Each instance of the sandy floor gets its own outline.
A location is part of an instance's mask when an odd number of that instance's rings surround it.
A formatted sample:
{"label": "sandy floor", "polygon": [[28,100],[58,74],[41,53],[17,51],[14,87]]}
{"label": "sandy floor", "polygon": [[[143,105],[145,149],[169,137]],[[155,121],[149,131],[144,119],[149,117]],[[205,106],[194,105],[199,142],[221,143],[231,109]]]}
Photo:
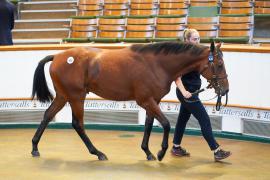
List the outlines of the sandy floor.
{"label": "sandy floor", "polygon": [[[0,179],[7,180],[11,179],[18,180],[40,180],[44,179],[48,180],[61,179],[66,180],[77,179],[81,180],[96,179],[135,179],[137,180],[146,179],[224,179],[229,180],[238,179],[270,179],[270,144],[222,139],[217,139],[223,148],[231,150],[233,155],[221,163],[214,162],[212,153],[202,137],[192,136],[185,136],[183,144],[186,149],[191,153],[191,157],[178,158],[171,155],[169,149],[162,162],[156,161],[147,161],[144,153],[140,148],[143,133],[139,132],[109,131],[99,131],[87,130],[87,133],[97,148],[106,154],[109,159],[108,161],[98,161],[96,156],[90,155],[83,143],[74,130],[46,130],[39,145],[41,157],[35,159],[31,155],[31,139],[36,129],[9,129],[11,130],[0,129]],[[153,133],[150,139],[150,147],[152,152],[156,154],[160,148],[162,133]]]}

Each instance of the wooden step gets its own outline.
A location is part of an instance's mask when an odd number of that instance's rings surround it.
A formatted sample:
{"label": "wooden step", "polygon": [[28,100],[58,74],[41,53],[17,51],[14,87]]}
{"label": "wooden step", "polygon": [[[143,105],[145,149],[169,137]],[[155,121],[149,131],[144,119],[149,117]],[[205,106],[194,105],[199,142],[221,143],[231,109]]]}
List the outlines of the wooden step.
{"label": "wooden step", "polygon": [[[35,2],[41,2],[48,1],[52,2],[59,1],[64,1],[62,0],[30,0],[28,1]],[[75,1],[73,0],[63,0],[66,1]]]}
{"label": "wooden step", "polygon": [[19,5],[20,10],[53,10],[70,9],[76,9],[77,3],[77,1],[42,1],[40,2],[20,2]]}
{"label": "wooden step", "polygon": [[31,44],[60,44],[62,42],[62,38],[49,38],[45,39],[13,39],[13,44],[16,45]]}
{"label": "wooden step", "polygon": [[58,28],[54,29],[50,28],[52,29],[14,29],[12,32],[13,39],[37,39],[44,38],[42,39],[51,38],[64,38],[68,37],[69,33],[69,29],[67,28]]}
{"label": "wooden step", "polygon": [[73,9],[71,10],[24,10],[20,11],[20,19],[63,19],[70,18],[70,16],[75,16],[77,11],[78,10]]}
{"label": "wooden step", "polygon": [[29,19],[31,20],[15,20],[15,25],[14,29],[34,29],[51,28],[67,28],[70,24],[71,19],[39,19],[33,20]]}

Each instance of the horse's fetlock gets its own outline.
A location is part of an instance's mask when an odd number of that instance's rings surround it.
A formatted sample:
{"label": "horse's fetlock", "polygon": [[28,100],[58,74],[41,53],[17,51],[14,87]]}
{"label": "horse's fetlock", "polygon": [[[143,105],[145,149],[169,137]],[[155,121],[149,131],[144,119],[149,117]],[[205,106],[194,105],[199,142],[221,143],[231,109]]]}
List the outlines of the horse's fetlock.
{"label": "horse's fetlock", "polygon": [[149,147],[145,144],[142,144],[141,147],[142,150],[146,151],[148,148]]}
{"label": "horse's fetlock", "polygon": [[33,138],[32,141],[32,145],[36,145],[38,141],[38,139],[37,138]]}
{"label": "horse's fetlock", "polygon": [[162,150],[167,150],[168,148],[168,143],[164,144],[161,145]]}
{"label": "horse's fetlock", "polygon": [[103,154],[95,149],[92,150],[89,150],[90,154],[98,155]]}

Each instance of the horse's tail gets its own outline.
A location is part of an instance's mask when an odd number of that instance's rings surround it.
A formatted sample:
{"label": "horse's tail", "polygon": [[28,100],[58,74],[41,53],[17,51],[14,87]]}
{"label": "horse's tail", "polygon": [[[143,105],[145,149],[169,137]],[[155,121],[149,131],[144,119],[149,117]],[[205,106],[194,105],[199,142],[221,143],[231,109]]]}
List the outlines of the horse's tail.
{"label": "horse's tail", "polygon": [[41,102],[49,102],[54,99],[51,93],[48,88],[45,76],[44,67],[47,62],[52,61],[54,57],[53,55],[49,55],[40,61],[35,71],[33,80],[32,97],[33,100],[36,94],[37,100],[39,100]]}

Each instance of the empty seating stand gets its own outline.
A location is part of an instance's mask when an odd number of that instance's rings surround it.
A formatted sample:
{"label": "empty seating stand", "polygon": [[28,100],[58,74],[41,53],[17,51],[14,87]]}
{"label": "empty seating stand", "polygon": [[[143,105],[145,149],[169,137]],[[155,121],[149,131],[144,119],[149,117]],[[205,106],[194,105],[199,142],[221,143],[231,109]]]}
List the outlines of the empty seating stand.
{"label": "empty seating stand", "polygon": [[127,0],[104,0],[104,6],[103,15],[106,16],[125,16],[129,14],[129,1]]}
{"label": "empty seating stand", "polygon": [[98,34],[97,38],[92,41],[99,42],[107,43],[112,42],[121,42],[124,37],[125,37],[126,23],[126,18],[122,16],[105,16],[99,18],[98,29]]}
{"label": "empty seating stand", "polygon": [[150,15],[157,15],[158,11],[158,1],[156,0],[130,0],[130,10],[129,15],[145,16]]}
{"label": "empty seating stand", "polygon": [[156,19],[156,28],[155,37],[154,41],[180,41],[182,40],[183,32],[186,27],[186,16],[171,16],[167,15],[169,16],[158,16]]}
{"label": "empty seating stand", "polygon": [[201,42],[205,43],[209,42],[217,37],[218,21],[218,2],[215,0],[209,0],[211,1],[203,0],[191,0],[190,3],[189,13],[187,19],[187,27],[190,28],[198,30],[200,34],[201,38]]}
{"label": "empty seating stand", "polygon": [[209,42],[217,37],[218,23],[218,17],[216,16],[212,17],[188,17],[188,21],[187,19],[188,25],[187,23],[188,28],[197,29],[200,34],[201,38],[201,42]]}
{"label": "empty seating stand", "polygon": [[[73,17],[72,21],[71,21],[69,38],[65,38],[70,42],[88,42],[89,40],[89,38],[96,38],[97,34],[97,19],[93,16],[91,17]],[[65,39],[64,40],[65,42]]]}
{"label": "empty seating stand", "polygon": [[186,16],[188,14],[188,10],[189,4],[186,3],[186,1],[180,0],[160,0],[159,5],[159,15],[175,15]]}
{"label": "empty seating stand", "polygon": [[252,38],[254,23],[253,12],[253,1],[245,0],[224,0],[221,2],[220,13],[219,24],[218,39],[221,41],[229,43],[250,43],[252,42]]}
{"label": "empty seating stand", "polygon": [[155,17],[151,16],[112,16],[86,17],[84,16],[80,17],[76,16],[72,21],[71,32],[70,38],[66,38],[62,41],[67,42],[80,42],[78,41],[87,42],[131,42],[150,42],[153,40],[155,29]]}
{"label": "empty seating stand", "polygon": [[99,16],[103,15],[103,6],[101,1],[99,0],[79,0],[78,3],[78,14],[76,15],[81,16]]}
{"label": "empty seating stand", "polygon": [[154,37],[155,23],[155,17],[149,16],[129,16],[127,19],[126,35],[124,41],[125,42],[151,42],[152,38]]}
{"label": "empty seating stand", "polygon": [[220,16],[219,20],[219,24],[218,39],[219,40],[223,42],[234,43],[250,43],[252,40],[253,20],[253,16]]}
{"label": "empty seating stand", "polygon": [[269,32],[270,26],[270,20],[269,22],[270,14],[270,1],[268,0],[256,0],[254,6],[254,28],[253,39],[255,43],[270,43],[270,30]]}
{"label": "empty seating stand", "polygon": [[229,15],[236,14],[244,14],[248,15],[253,14],[253,3],[250,1],[239,1],[223,0],[221,3],[221,10],[220,14],[231,14]]}
{"label": "empty seating stand", "polygon": [[[218,3],[216,1],[212,1],[215,3],[207,3],[207,1],[191,1],[191,6],[189,8],[188,16],[193,17],[213,17],[217,16],[218,12]],[[196,3],[193,3],[193,6],[192,3],[193,2],[203,2],[199,4]]]}
{"label": "empty seating stand", "polygon": [[[89,27],[85,30],[88,34],[85,38],[92,42],[143,42],[168,41],[181,41],[184,28],[193,28],[199,31],[201,38],[201,42],[208,42],[212,40],[217,40],[229,43],[252,43],[254,24],[254,13],[258,13],[257,16],[264,12],[264,16],[268,16],[269,1],[257,0],[195,0],[79,0],[78,7],[79,9],[78,14],[84,14],[83,17],[90,14],[97,19],[97,25]],[[83,30],[81,26],[79,30],[74,27],[70,36],[71,38]],[[79,6],[83,4],[92,6],[84,9]],[[264,7],[264,10],[259,9]],[[88,33],[93,31],[93,33]]]}
{"label": "empty seating stand", "polygon": [[70,21],[69,17],[76,15],[77,10],[73,7],[78,3],[72,0],[66,1],[59,0],[57,1],[21,1],[17,4],[19,12],[18,13],[18,19],[15,20],[15,25],[12,31],[14,44],[42,44],[61,43],[62,39],[68,36],[69,32],[69,28],[64,27],[69,25]]}
{"label": "empty seating stand", "polygon": [[213,7],[218,6],[218,1],[216,0],[190,0],[190,5],[193,6],[209,6],[207,7],[211,6],[215,6]]}
{"label": "empty seating stand", "polygon": [[270,1],[268,0],[256,0],[255,2],[254,13],[257,14],[262,14],[269,15],[270,13]]}

